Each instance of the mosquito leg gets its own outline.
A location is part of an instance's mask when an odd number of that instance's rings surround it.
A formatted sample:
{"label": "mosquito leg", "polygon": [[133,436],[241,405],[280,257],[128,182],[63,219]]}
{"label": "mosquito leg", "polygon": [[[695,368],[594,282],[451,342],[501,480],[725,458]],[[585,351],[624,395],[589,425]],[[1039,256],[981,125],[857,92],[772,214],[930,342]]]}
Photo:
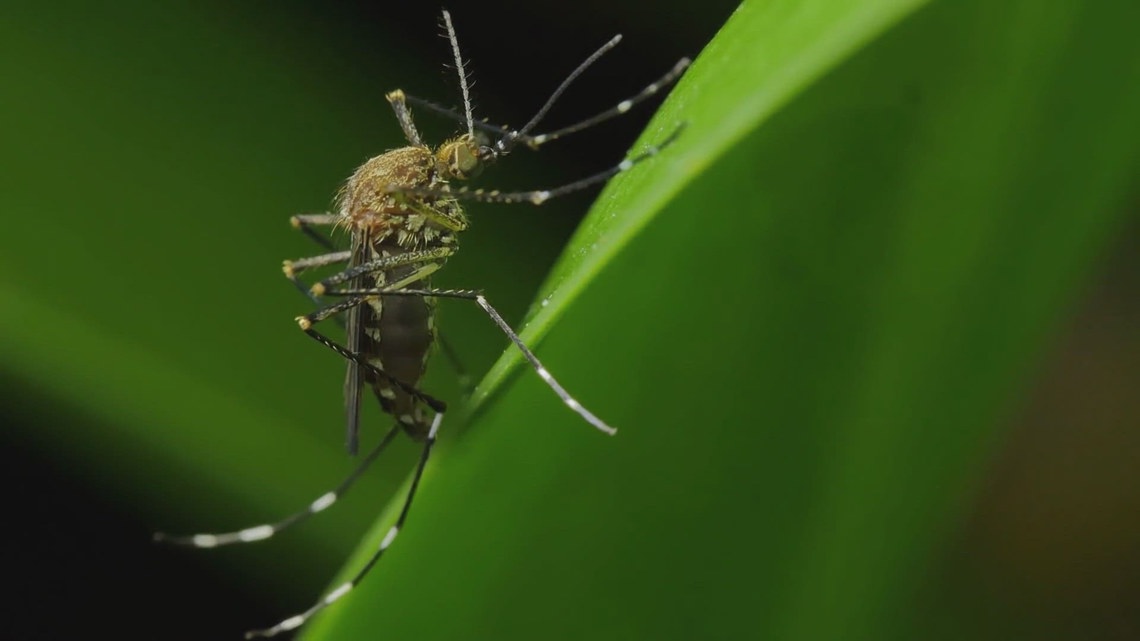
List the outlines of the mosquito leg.
{"label": "mosquito leg", "polygon": [[351,256],[351,251],[345,250],[328,253],[316,256],[293,260],[287,260],[283,262],[283,269],[287,275],[295,275],[312,268],[345,262],[349,260]]}
{"label": "mosquito leg", "polygon": [[339,251],[313,257],[284,261],[282,267],[285,276],[304,294],[317,304],[321,304],[319,297],[311,291],[310,287],[297,276],[305,270],[323,266],[347,262],[351,256],[351,251]]}
{"label": "mosquito leg", "polygon": [[211,548],[238,543],[249,543],[264,540],[286,529],[303,521],[333,505],[337,500],[345,495],[393,439],[400,430],[398,425],[390,430],[379,444],[370,452],[361,461],[339,485],[319,497],[304,509],[275,522],[242,529],[234,532],[197,534],[184,536],[172,535],[160,532],[154,534],[154,540],[162,543],[200,548]]}
{"label": "mosquito leg", "polygon": [[[498,152],[504,154],[509,152],[511,147],[518,142],[530,140],[529,132],[541,121],[573,81],[602,56],[615,47],[622,39],[618,34],[593,53],[564,79],[539,110],[524,127],[517,131],[498,131],[506,135],[494,144]],[[444,11],[450,38],[455,49],[455,56],[459,70],[464,96],[465,112],[461,115],[423,100],[410,98],[400,93],[401,102],[411,102],[447,116],[452,116],[467,123],[470,134],[474,135],[475,124],[472,117],[465,76],[459,55],[457,45],[449,18]],[[485,130],[494,126],[483,125],[478,128]]]}
{"label": "mosquito leg", "polygon": [[[349,359],[353,363],[366,363],[367,359],[360,356],[362,335],[360,319],[364,309],[361,304],[374,296],[339,302],[296,319],[306,334]],[[381,258],[352,268],[317,284],[310,288],[310,296],[315,300],[324,295],[327,282],[338,283],[345,279],[354,280],[367,273],[386,270],[398,266],[413,266],[411,273],[403,275],[398,281],[385,285],[394,289],[402,288],[425,278],[442,266],[442,260],[431,263],[431,258],[449,255],[455,249],[449,248],[439,248]],[[362,380],[362,368],[350,365],[346,375],[345,391],[346,406],[346,446],[349,454],[356,455],[359,419],[359,391]],[[311,329],[311,325],[336,315],[338,322],[342,319],[340,312],[346,312],[343,325],[346,329],[347,347],[337,344],[327,337]],[[384,378],[411,395],[423,401],[437,411],[442,411],[443,403],[413,388],[406,383],[384,373]],[[368,363],[368,368],[377,371],[374,365]]]}
{"label": "mosquito leg", "polygon": [[[305,292],[320,305],[318,296],[336,293],[328,291],[331,287],[351,281],[359,276],[400,266],[445,259],[454,253],[454,248],[446,247],[431,250],[410,252],[362,264],[330,277],[315,284]],[[440,335],[440,342],[443,353],[456,372],[461,392],[468,397],[473,389],[471,377],[461,363],[452,346]],[[418,279],[423,278],[423,273],[418,271],[405,280]],[[393,288],[398,289],[398,284],[393,284]]]}
{"label": "mosquito leg", "polygon": [[303,612],[287,618],[269,628],[247,632],[245,638],[266,638],[298,628],[314,615],[346,595],[363,580],[380,559],[395,539],[404,525],[437,436],[444,412],[436,412],[423,446],[417,466],[397,520],[384,537],[377,549],[361,569],[348,581],[331,590],[319,601]]}
{"label": "mosquito leg", "polygon": [[682,58],[664,75],[648,85],[639,93],[618,103],[613,107],[573,124],[551,132],[532,136],[521,136],[517,139],[533,149],[537,149],[542,144],[588,128],[626,113],[633,107],[645,101],[657,93],[661,88],[666,87],[675,81],[692,62],[687,58]]}
{"label": "mosquito leg", "polygon": [[[405,94],[404,98],[407,103],[426,110],[460,122],[465,122],[465,113],[455,109],[446,107],[422,98]],[[481,120],[473,120],[473,128],[492,133],[503,135],[511,131],[509,127],[505,126],[492,124]],[[521,141],[526,142],[530,140],[530,137],[520,138]]]}
{"label": "mosquito leg", "polygon": [[296,321],[303,332],[318,342],[377,376],[389,381],[396,387],[424,403],[438,413],[446,412],[446,403],[429,395],[389,374],[369,362],[366,358],[313,329],[313,325],[339,313],[344,312],[365,303],[371,296],[363,296],[352,297],[324,307],[306,315],[297,317]]}
{"label": "mosquito leg", "polygon": [[347,251],[336,251],[330,239],[316,232],[313,227],[322,226],[332,226],[338,223],[341,219],[340,215],[326,214],[307,214],[295,215],[290,218],[290,224],[329,252],[319,256],[301,259],[293,261],[287,260],[283,262],[283,270],[286,276],[298,289],[315,303],[320,306],[320,301],[309,292],[309,287],[296,276],[306,269],[344,262],[350,260],[351,252]]}
{"label": "mosquito leg", "polygon": [[528,135],[536,127],[574,80],[578,77],[589,67],[606,53],[615,47],[621,42],[621,34],[615,36],[592,54],[568,75],[558,86],[539,110],[518,132],[518,137],[513,138],[509,136],[495,144],[498,151],[506,153],[517,138]]}
{"label": "mosquito leg", "polygon": [[342,219],[339,215],[323,213],[325,214],[307,214],[295,215],[290,218],[290,224],[311,239],[329,251],[333,251],[334,247],[330,239],[317,233],[313,228],[319,226],[333,226]]}
{"label": "mosquito leg", "polygon": [[684,128],[684,124],[680,124],[659,143],[632,157],[628,157],[610,168],[571,183],[553,189],[516,192],[501,192],[497,190],[472,189],[464,188],[459,189],[423,187],[412,187],[404,185],[389,185],[388,190],[394,192],[410,193],[422,196],[447,197],[481,202],[514,203],[528,202],[535,205],[540,205],[552,198],[575,192],[606,181],[613,177],[658,154],[676,139]]}
{"label": "mosquito leg", "polygon": [[614,435],[617,430],[596,416],[566,391],[518,335],[478,290],[406,289],[375,289],[373,290],[337,290],[328,293],[332,295],[353,296],[390,295],[415,296],[427,296],[441,298],[454,298],[472,300],[481,308],[520,351],[542,380],[550,387],[566,406],[579,415],[592,426],[609,435]]}
{"label": "mosquito leg", "polygon": [[[586,129],[624,114],[656,94],[663,88],[675,82],[691,63],[690,59],[682,58],[668,72],[645,87],[637,94],[621,101],[611,108],[560,129],[536,135],[524,135],[503,125],[497,125],[482,121],[473,121],[474,128],[503,136],[515,143],[522,143],[531,149],[536,149],[543,144]],[[405,95],[406,102],[442,116],[462,122],[466,116],[458,111],[412,95]]]}
{"label": "mosquito leg", "polygon": [[415,126],[411,113],[406,104],[406,97],[402,90],[398,89],[388,93],[385,97],[389,102],[393,109],[407,141],[413,146],[425,146],[418,131]]}
{"label": "mosquito leg", "polygon": [[[456,252],[455,247],[440,247],[432,249],[412,251],[366,262],[329,277],[318,282],[309,289],[315,296],[324,296],[329,288],[344,283],[361,276],[402,266],[421,264],[426,268],[434,261],[444,260]],[[403,280],[409,282],[414,282],[428,275],[440,267],[438,263],[431,271],[423,270],[418,270]],[[393,288],[398,288],[397,284],[393,284]]]}
{"label": "mosquito leg", "polygon": [[[348,261],[351,257],[351,251],[336,252],[333,244],[330,239],[315,232],[314,226],[329,226],[337,224],[342,217],[332,214],[304,214],[291,216],[290,221],[291,225],[301,231],[308,237],[330,252],[320,257],[315,257],[293,261],[284,261],[283,268],[285,275],[294,285],[303,294],[319,307],[323,304],[319,297],[312,293],[308,285],[296,275],[305,269],[326,264],[331,264]],[[318,258],[329,258],[333,256],[338,257],[323,263],[311,263]],[[338,324],[344,325],[344,321],[338,318]]]}
{"label": "mosquito leg", "polygon": [[542,380],[550,387],[566,406],[579,415],[588,423],[599,430],[609,435],[614,435],[617,430],[600,419],[569,394],[540,361],[482,294],[478,294],[474,298],[475,302],[485,311],[492,320],[515,345],[529,362]]}
{"label": "mosquito leg", "polygon": [[340,215],[330,214],[304,214],[291,216],[290,222],[293,227],[302,231],[305,235],[328,251],[328,253],[320,256],[284,262],[283,269],[288,277],[295,283],[294,275],[306,269],[349,260],[350,252],[345,251],[341,252],[336,251],[330,239],[315,232],[314,227],[336,225],[341,219]]}

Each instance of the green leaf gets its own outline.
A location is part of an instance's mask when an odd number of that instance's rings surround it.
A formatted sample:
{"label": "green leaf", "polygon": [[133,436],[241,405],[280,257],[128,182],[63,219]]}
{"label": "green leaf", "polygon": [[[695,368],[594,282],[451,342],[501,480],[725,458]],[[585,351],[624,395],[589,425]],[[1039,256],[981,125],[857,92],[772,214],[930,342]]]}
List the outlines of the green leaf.
{"label": "green leaf", "polygon": [[[983,468],[988,450],[1069,296],[1121,219],[1121,205],[1137,169],[1140,51],[1128,32],[1135,8],[1075,3],[848,3],[843,2],[745,3],[699,58],[657,115],[640,144],[659,139],[680,121],[690,125],[672,149],[610,184],[557,267],[523,336],[568,389],[621,431],[612,439],[594,432],[564,408],[511,350],[483,382],[485,403],[462,438],[433,458],[408,525],[373,576],[310,627],[306,638],[667,638],[873,639],[914,637],[915,594]],[[357,569],[392,522],[389,512],[348,567]]]}

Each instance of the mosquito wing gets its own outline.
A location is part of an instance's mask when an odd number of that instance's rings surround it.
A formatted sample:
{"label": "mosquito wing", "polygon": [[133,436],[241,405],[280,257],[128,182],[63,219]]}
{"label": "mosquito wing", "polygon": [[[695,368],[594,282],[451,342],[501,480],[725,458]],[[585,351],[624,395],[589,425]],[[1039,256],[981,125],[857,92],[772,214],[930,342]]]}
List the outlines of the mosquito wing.
{"label": "mosquito wing", "polygon": [[[363,376],[363,367],[354,360],[348,360],[344,392],[346,423],[346,447],[350,455],[356,455],[358,449],[359,427],[359,416]],[[364,343],[364,329],[367,324],[366,316],[371,314],[371,307],[367,304],[359,304],[346,311],[346,337],[347,349],[354,354],[361,354]],[[354,267],[364,262],[369,246],[369,240],[367,232],[363,230],[354,230],[352,234],[352,253],[348,268]],[[361,289],[359,277],[346,284],[348,289]]]}

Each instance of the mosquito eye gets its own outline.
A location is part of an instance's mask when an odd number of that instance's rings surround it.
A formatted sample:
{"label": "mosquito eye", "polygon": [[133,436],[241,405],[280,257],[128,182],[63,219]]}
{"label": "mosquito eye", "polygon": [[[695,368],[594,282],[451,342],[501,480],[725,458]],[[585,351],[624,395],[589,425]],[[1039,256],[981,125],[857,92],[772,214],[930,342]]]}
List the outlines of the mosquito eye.
{"label": "mosquito eye", "polygon": [[482,161],[476,153],[473,153],[473,148],[466,145],[456,145],[451,161],[451,167],[450,168],[456,177],[463,179],[475,177],[482,171]]}

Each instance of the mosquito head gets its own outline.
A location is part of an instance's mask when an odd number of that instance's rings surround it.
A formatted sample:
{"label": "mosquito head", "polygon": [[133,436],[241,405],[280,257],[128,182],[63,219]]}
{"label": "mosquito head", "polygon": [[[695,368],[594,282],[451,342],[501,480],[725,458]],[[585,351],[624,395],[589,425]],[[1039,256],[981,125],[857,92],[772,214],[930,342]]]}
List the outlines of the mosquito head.
{"label": "mosquito head", "polygon": [[476,137],[469,134],[464,134],[441,145],[436,154],[437,171],[441,173],[448,179],[466,180],[478,176],[484,167],[484,160],[489,159],[485,152],[489,148],[480,144]]}

